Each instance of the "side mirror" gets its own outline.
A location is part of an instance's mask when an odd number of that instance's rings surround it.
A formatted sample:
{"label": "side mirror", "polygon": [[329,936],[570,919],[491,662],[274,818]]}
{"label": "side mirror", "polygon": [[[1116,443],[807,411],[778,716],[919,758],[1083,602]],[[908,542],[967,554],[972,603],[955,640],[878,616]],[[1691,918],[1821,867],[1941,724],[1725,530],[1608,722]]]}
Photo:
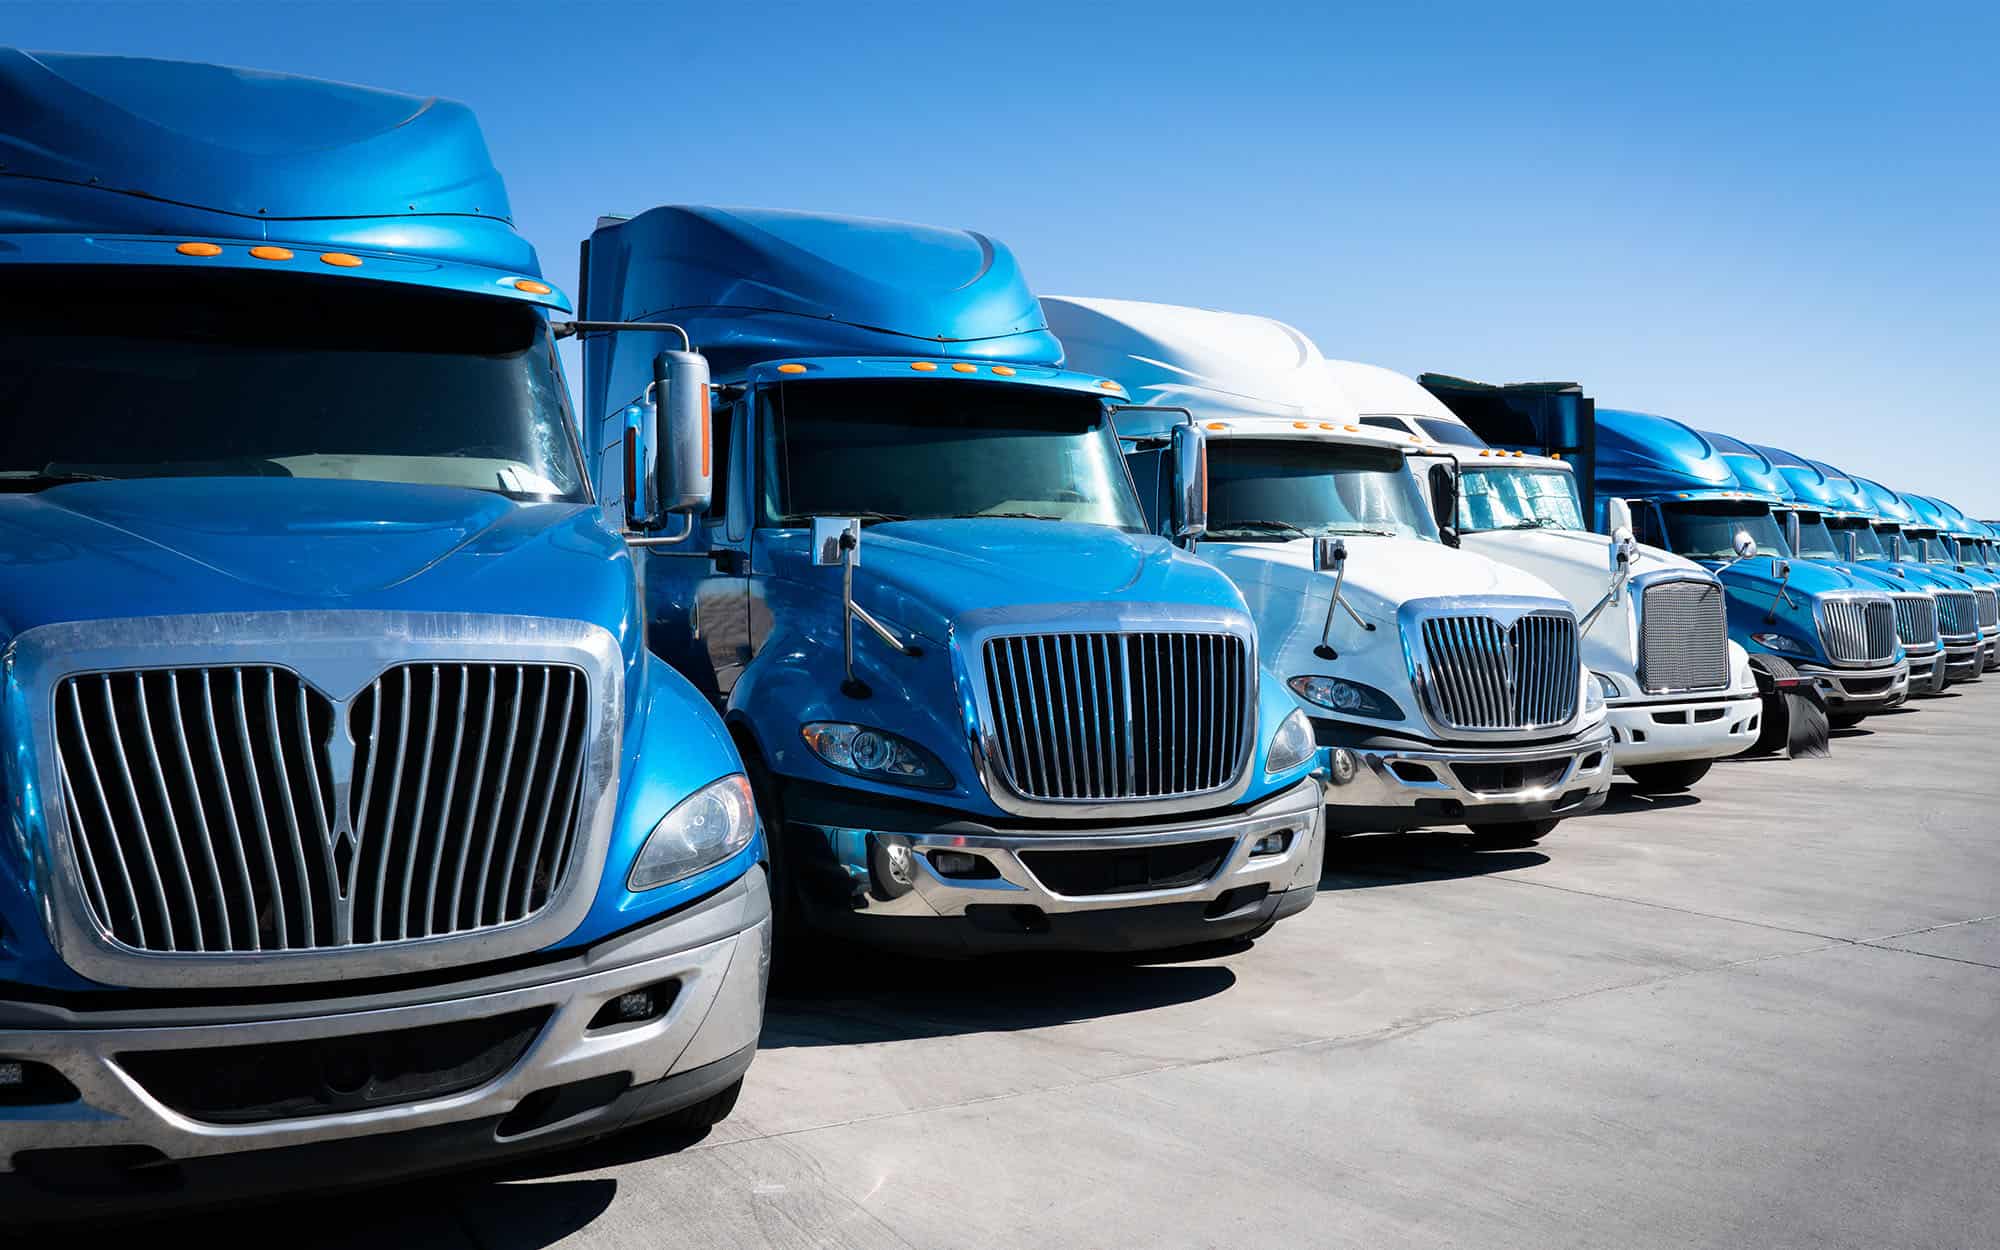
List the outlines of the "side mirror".
{"label": "side mirror", "polygon": [[1347,549],[1343,539],[1329,536],[1320,536],[1313,539],[1313,569],[1317,572],[1321,572],[1339,569],[1347,559]]}
{"label": "side mirror", "polygon": [[1629,527],[1620,527],[1613,532],[1613,556],[1616,567],[1629,569],[1636,558],[1637,543]]}
{"label": "side mirror", "polygon": [[1774,559],[1774,574],[1781,583],[1788,581],[1791,571],[1791,564],[1789,560],[1779,559]]}
{"label": "side mirror", "polygon": [[1798,513],[1789,511],[1784,514],[1783,530],[1785,539],[1790,550],[1795,553],[1800,549],[1801,523]]}
{"label": "side mirror", "polygon": [[858,564],[861,530],[860,519],[856,517],[814,517],[811,523],[811,533],[813,564],[818,567],[841,567],[849,563],[849,552],[852,552],[852,562]]}
{"label": "side mirror", "polygon": [[1738,529],[1734,535],[1733,548],[1738,559],[1747,559],[1757,554],[1757,545],[1755,541],[1746,529]]}
{"label": "side mirror", "polygon": [[[628,483],[637,477],[645,492],[644,508],[637,519],[656,523],[666,515],[706,512],[711,502],[713,457],[708,363],[700,354],[688,351],[664,351],[655,357],[650,423],[642,419],[642,442],[650,441],[651,453],[637,456],[637,466],[628,465]],[[634,458],[628,443],[628,461]]]}
{"label": "side mirror", "polygon": [[1626,499],[1613,497],[1606,501],[1606,529],[1616,539],[1622,534],[1628,536],[1633,532],[1633,517],[1630,504]]}
{"label": "side mirror", "polygon": [[1173,426],[1170,437],[1170,460],[1172,468],[1172,498],[1169,513],[1170,537],[1178,541],[1191,541],[1204,536],[1207,527],[1208,493],[1206,458],[1206,441],[1203,431],[1189,423]]}
{"label": "side mirror", "polygon": [[1455,527],[1457,511],[1457,485],[1451,468],[1443,464],[1433,464],[1427,473],[1434,521],[1441,530]]}

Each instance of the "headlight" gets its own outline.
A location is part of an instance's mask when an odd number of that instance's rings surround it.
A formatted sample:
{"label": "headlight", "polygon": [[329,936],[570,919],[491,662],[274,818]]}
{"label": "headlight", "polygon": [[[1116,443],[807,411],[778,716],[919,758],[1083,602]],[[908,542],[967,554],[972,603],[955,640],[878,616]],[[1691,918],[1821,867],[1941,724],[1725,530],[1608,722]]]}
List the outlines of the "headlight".
{"label": "headlight", "polygon": [[628,889],[638,892],[662,886],[724,861],[748,845],[756,829],[750,784],[742,774],[722,778],[682,800],[657,824],[645,842],[628,875]]}
{"label": "headlight", "polygon": [[1621,693],[1619,688],[1614,679],[1607,674],[1592,671],[1591,676],[1594,684],[1598,687],[1600,701],[1613,699],[1619,697]]}
{"label": "headlight", "polygon": [[1370,686],[1345,679],[1319,675],[1302,675],[1291,678],[1288,684],[1295,694],[1310,703],[1333,710],[1378,719],[1401,720],[1403,716],[1401,709],[1389,696]]}
{"label": "headlight", "polygon": [[1591,680],[1585,682],[1584,703],[1584,714],[1590,715],[1600,712],[1605,708],[1607,686],[1615,693],[1615,688],[1608,679],[1599,674],[1591,673]]}
{"label": "headlight", "polygon": [[930,752],[898,736],[865,726],[835,722],[814,722],[803,725],[800,732],[805,743],[820,760],[834,768],[867,779],[931,789],[947,789],[953,784],[950,774]]}
{"label": "headlight", "polygon": [[1813,649],[1807,644],[1791,636],[1779,633],[1757,633],[1750,636],[1752,641],[1770,651],[1786,654],[1807,655],[1813,654]]}
{"label": "headlight", "polygon": [[1266,775],[1275,775],[1289,771],[1310,760],[1316,752],[1317,745],[1310,721],[1302,709],[1294,708],[1284,719],[1271,740],[1266,756]]}

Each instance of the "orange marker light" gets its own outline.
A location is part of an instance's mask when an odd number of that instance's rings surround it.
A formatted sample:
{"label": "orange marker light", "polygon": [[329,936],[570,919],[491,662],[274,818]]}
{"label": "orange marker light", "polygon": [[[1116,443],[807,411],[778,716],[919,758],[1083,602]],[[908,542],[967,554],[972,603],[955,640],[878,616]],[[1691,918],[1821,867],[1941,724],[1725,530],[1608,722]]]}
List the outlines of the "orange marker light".
{"label": "orange marker light", "polygon": [[1010,377],[1015,375],[1017,371],[1011,367],[1002,365],[992,367],[992,372],[997,375]]}
{"label": "orange marker light", "polygon": [[526,293],[541,295],[546,295],[552,293],[552,288],[546,283],[529,279],[517,279],[512,284],[516,289]]}
{"label": "orange marker light", "polygon": [[249,249],[249,254],[254,258],[271,261],[280,261],[293,259],[294,253],[290,249],[271,245],[260,245]]}
{"label": "orange marker light", "polygon": [[1294,428],[1301,429],[1305,429],[1309,428],[1309,423],[1302,421],[1295,421],[1292,423]]}
{"label": "orange marker light", "polygon": [[1119,384],[1114,381],[1108,380],[1101,380],[1096,383],[1099,388],[1108,391],[1116,391],[1122,389]]}
{"label": "orange marker light", "polygon": [[936,371],[937,367],[935,363],[927,361],[917,361],[911,363],[910,368],[915,371],[926,372],[931,372]]}
{"label": "orange marker light", "polygon": [[216,244],[203,242],[185,242],[178,245],[175,250],[180,254],[193,257],[213,257],[221,254],[223,249]]}
{"label": "orange marker light", "polygon": [[977,373],[977,366],[966,363],[956,363],[951,366],[953,371],[963,374]]}
{"label": "orange marker light", "polygon": [[336,252],[320,254],[319,260],[331,266],[346,268],[360,267],[364,262],[360,258],[351,254]]}
{"label": "orange marker light", "polygon": [[806,365],[795,363],[786,363],[777,366],[777,372],[784,374],[800,374],[806,372]]}
{"label": "orange marker light", "polygon": [[1206,428],[1218,431],[1228,429],[1227,424],[1222,422],[1209,422]]}
{"label": "orange marker light", "polygon": [[1342,427],[1347,432],[1359,432],[1360,427],[1355,425],[1350,424]]}
{"label": "orange marker light", "polygon": [[1319,423],[1319,428],[1323,430],[1332,430],[1336,427],[1332,423],[1326,422]]}

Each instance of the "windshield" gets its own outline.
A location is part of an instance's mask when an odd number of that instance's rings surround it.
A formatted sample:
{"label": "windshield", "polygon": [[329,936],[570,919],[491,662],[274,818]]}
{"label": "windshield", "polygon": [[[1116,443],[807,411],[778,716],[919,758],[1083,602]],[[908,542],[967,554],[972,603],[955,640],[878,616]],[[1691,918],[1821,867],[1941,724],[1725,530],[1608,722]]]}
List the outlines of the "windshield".
{"label": "windshield", "polygon": [[1209,537],[1236,540],[1282,541],[1303,536],[1373,534],[1435,541],[1439,537],[1434,520],[1407,468],[1399,448],[1359,446],[1306,439],[1265,439],[1230,437],[1209,442]]}
{"label": "windshield", "polygon": [[1756,554],[1784,557],[1788,554],[1777,520],[1766,505],[1723,502],[1669,503],[1665,508],[1671,549],[1678,554],[1694,559],[1735,560],[1735,534],[1740,530],[1747,532],[1756,545]]}
{"label": "windshield", "polygon": [[1837,542],[1824,519],[1816,513],[1800,512],[1795,514],[1799,522],[1799,541],[1795,556],[1810,560],[1845,560],[1844,542]]}
{"label": "windshield", "polygon": [[1480,448],[1488,445],[1467,426],[1457,422],[1436,418],[1417,417],[1417,424],[1432,439],[1443,444]]}
{"label": "windshield", "polygon": [[1459,524],[1467,532],[1540,528],[1580,531],[1585,529],[1573,479],[1566,471],[1544,468],[1466,467],[1461,471]]}
{"label": "windshield", "polygon": [[1885,546],[1871,524],[1859,517],[1828,523],[1839,545],[1842,560],[1846,558],[1846,542],[1850,535],[1854,538],[1856,547],[1856,558],[1860,560],[1887,559]]}
{"label": "windshield", "polygon": [[358,280],[306,278],[283,274],[83,267],[12,272],[0,328],[0,490],[27,490],[97,478],[257,476],[362,480],[481,489],[523,500],[587,499],[568,422],[566,393],[543,316],[528,304]]}
{"label": "windshield", "polygon": [[1951,554],[1950,541],[1935,530],[1923,529],[1905,529],[1905,535],[1907,540],[1916,546],[1915,558],[1919,562],[1940,565],[1947,565],[1957,563]]}
{"label": "windshield", "polygon": [[915,378],[893,381],[834,379],[786,383],[763,392],[762,511],[767,524],[800,525],[817,515],[858,515],[879,520],[1006,516],[1100,524],[1143,532],[1144,523],[1111,422],[1095,396],[1034,387]]}
{"label": "windshield", "polygon": [[[1886,558],[1906,563],[1920,562],[1919,555],[1898,524],[1886,523],[1874,526],[1875,533]],[[1900,536],[1904,537],[1899,555],[1897,551],[1897,544],[1891,541]]]}

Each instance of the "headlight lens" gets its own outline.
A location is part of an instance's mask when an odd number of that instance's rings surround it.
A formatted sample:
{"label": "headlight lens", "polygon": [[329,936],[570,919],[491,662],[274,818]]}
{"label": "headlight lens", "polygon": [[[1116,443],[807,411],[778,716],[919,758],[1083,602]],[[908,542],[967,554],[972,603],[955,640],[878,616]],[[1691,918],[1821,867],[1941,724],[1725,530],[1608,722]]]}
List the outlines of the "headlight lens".
{"label": "headlight lens", "polygon": [[1613,678],[1604,673],[1592,672],[1593,683],[1598,687],[1600,700],[1609,700],[1620,696],[1620,690]]}
{"label": "headlight lens", "polygon": [[1336,711],[1378,719],[1400,720],[1404,718],[1401,709],[1391,698],[1376,688],[1346,679],[1320,675],[1300,675],[1289,679],[1288,686],[1301,698],[1310,703]]}
{"label": "headlight lens", "polygon": [[736,774],[716,781],[682,800],[654,827],[628,875],[628,888],[636,893],[674,882],[729,858],[749,844],[756,830],[750,785],[744,775]]}
{"label": "headlight lens", "polygon": [[801,726],[802,739],[815,755],[829,766],[867,779],[931,789],[945,789],[953,785],[950,774],[931,752],[898,736],[866,726],[836,722],[813,722]]}
{"label": "headlight lens", "polygon": [[1811,655],[1813,650],[1809,645],[1791,636],[1780,633],[1756,633],[1751,636],[1752,641],[1770,651],[1786,654]]}
{"label": "headlight lens", "polygon": [[1266,775],[1275,775],[1289,771],[1310,760],[1316,752],[1317,745],[1310,721],[1302,709],[1294,708],[1283,720],[1271,741],[1266,757]]}
{"label": "headlight lens", "polygon": [[1606,687],[1611,683],[1601,675],[1593,673],[1590,680],[1585,683],[1584,704],[1584,711],[1586,715],[1594,714],[1603,710],[1606,704]]}

